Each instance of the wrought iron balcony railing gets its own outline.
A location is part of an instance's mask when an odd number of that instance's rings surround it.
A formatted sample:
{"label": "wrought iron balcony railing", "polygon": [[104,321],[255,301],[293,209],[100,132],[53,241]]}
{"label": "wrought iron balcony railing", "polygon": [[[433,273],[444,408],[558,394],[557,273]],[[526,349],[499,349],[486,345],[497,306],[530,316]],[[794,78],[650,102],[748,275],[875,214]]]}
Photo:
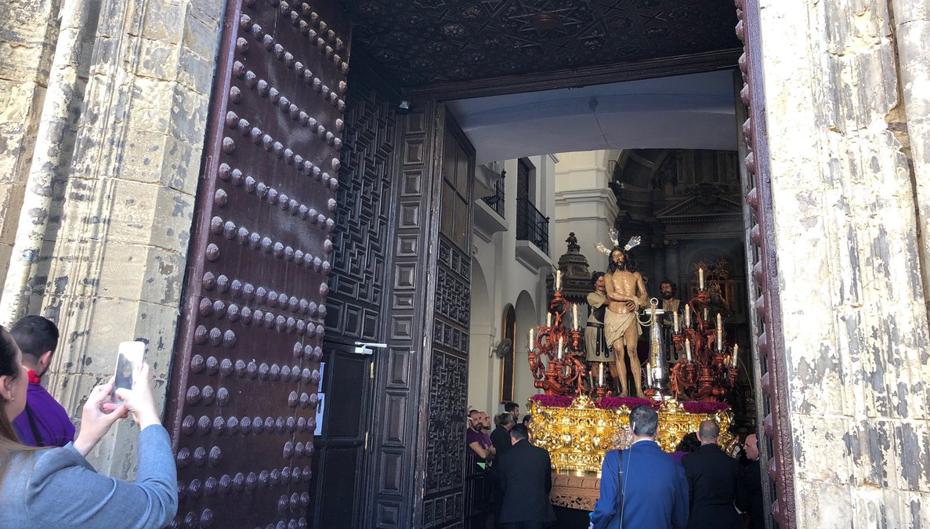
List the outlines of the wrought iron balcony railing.
{"label": "wrought iron balcony railing", "polygon": [[548,255],[548,232],[549,218],[544,216],[527,197],[518,197],[517,202],[517,227],[516,238],[519,240],[525,240],[531,242]]}
{"label": "wrought iron balcony railing", "polygon": [[502,218],[505,218],[505,204],[504,183],[503,176],[495,181],[493,194],[480,198],[484,202]]}

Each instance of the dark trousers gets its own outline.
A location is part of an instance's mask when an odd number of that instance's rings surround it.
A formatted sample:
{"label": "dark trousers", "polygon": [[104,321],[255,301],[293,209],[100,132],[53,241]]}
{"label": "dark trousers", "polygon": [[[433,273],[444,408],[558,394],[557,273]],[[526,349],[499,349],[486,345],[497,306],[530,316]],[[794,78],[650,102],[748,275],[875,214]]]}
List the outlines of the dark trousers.
{"label": "dark trousers", "polygon": [[523,522],[507,523],[501,525],[505,529],[543,529],[544,527],[543,522],[537,521],[521,521]]}

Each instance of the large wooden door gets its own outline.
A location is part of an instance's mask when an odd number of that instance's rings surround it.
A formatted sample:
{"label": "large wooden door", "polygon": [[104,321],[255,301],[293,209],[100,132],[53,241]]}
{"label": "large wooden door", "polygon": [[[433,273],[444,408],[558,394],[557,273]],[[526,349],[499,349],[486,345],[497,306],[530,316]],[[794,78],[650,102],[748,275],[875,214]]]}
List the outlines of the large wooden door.
{"label": "large wooden door", "polygon": [[179,472],[180,509],[175,527],[261,528],[307,527],[313,441],[332,259],[341,140],[348,60],[349,24],[335,0],[290,3],[278,0],[231,0],[227,3],[223,38],[208,125],[208,139],[189,256],[182,319],[168,394],[168,422]]}
{"label": "large wooden door", "polygon": [[421,393],[427,412],[420,420],[420,428],[426,435],[420,451],[423,470],[421,486],[421,528],[462,527],[463,519],[471,513],[465,512],[465,443],[470,311],[471,246],[472,224],[471,206],[474,183],[475,150],[447,111],[442,117],[441,142],[437,179],[441,183],[439,216],[438,253],[435,268],[429,272],[436,279],[427,292],[433,299],[432,331],[429,341],[431,345],[424,368],[427,391]]}
{"label": "large wooden door", "polygon": [[751,305],[750,326],[753,338],[752,350],[755,385],[760,391],[757,397],[761,466],[764,471],[765,512],[772,514],[766,522],[768,528],[793,529],[796,525],[793,456],[793,447],[788,400],[789,378],[784,354],[785,346],[782,326],[776,263],[774,232],[772,225],[773,207],[769,171],[769,156],[764,109],[763,71],[761,65],[760,30],[760,9],[758,0],[735,0],[739,20],[735,33],[744,44],[744,51],[738,62],[743,84],[739,94],[745,108],[738,108],[738,116],[742,119],[740,149],[745,161],[745,170],[741,172],[747,207],[744,213],[747,224],[747,286]]}
{"label": "large wooden door", "polygon": [[347,101],[346,126],[335,229],[333,234],[334,250],[332,290],[326,322],[324,386],[326,407],[320,436],[316,438],[317,454],[312,491],[312,527],[334,529],[367,527],[366,498],[370,487],[366,471],[370,458],[373,386],[379,362],[386,355],[383,349],[369,349],[371,356],[357,354],[355,343],[384,343],[385,305],[390,288],[384,274],[391,255],[394,213],[396,117],[391,88],[364,64],[356,62],[353,67]]}
{"label": "large wooden door", "polygon": [[385,340],[389,347],[376,359],[375,394],[369,452],[369,484],[366,512],[373,518],[364,526],[391,529],[462,527],[464,516],[464,479],[470,291],[471,200],[473,192],[474,150],[443,105],[430,101],[413,101],[409,112],[397,117],[397,147],[393,215],[392,254],[385,272],[389,288],[385,314]]}

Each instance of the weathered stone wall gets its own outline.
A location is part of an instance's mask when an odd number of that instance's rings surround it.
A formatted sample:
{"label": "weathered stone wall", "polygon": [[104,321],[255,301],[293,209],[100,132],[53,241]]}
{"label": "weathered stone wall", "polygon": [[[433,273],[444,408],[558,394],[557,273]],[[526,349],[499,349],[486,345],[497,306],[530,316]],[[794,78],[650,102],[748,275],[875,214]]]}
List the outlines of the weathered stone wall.
{"label": "weathered stone wall", "polygon": [[[926,110],[903,113],[901,95],[909,90],[896,59],[895,27],[888,0],[783,1],[763,0],[761,12],[762,53],[779,285],[789,380],[789,405],[794,442],[795,494],[798,528],[921,527],[930,517],[930,342],[919,251],[914,166],[908,156],[908,124],[926,123]],[[926,62],[926,39],[920,45]]]}
{"label": "weathered stone wall", "polygon": [[[60,399],[76,420],[88,389],[112,375],[118,342],[137,338],[149,341],[148,360],[154,370],[159,397],[163,397],[176,330],[209,102],[224,5],[223,0],[101,0],[95,13],[85,68],[88,73],[75,126],[73,153],[60,193],[56,193],[35,280],[37,285],[28,301],[29,312],[42,312],[58,322],[63,336],[48,379],[49,390]],[[128,423],[120,425],[92,455],[98,469],[119,476],[128,474],[135,465],[135,434]],[[16,8],[35,9],[24,4]]]}
{"label": "weathered stone wall", "polygon": [[3,22],[3,29],[0,33],[0,286],[4,281],[10,254],[16,232],[25,185],[33,152],[36,133],[48,79],[51,58],[58,32],[57,16],[61,0],[4,0],[0,5],[0,18]]}
{"label": "weathered stone wall", "polygon": [[909,158],[913,168],[913,177],[916,189],[924,292],[930,312],[930,63],[928,45],[930,41],[930,0],[891,0],[893,23],[898,60],[900,101],[897,110],[889,115],[889,125],[895,130],[902,145],[902,149]]}

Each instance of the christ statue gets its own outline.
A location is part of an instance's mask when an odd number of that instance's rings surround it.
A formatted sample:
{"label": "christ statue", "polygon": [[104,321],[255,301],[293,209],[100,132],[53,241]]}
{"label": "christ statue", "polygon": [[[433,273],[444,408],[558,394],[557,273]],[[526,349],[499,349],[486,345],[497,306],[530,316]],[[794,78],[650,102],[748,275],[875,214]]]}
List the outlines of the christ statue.
{"label": "christ statue", "polygon": [[611,250],[606,281],[606,292],[609,303],[604,318],[604,333],[607,344],[613,351],[621,386],[622,395],[629,395],[626,366],[626,359],[628,357],[634,380],[636,396],[643,398],[640,362],[637,353],[637,341],[642,331],[637,315],[639,308],[645,306],[647,294],[644,282],[640,273],[633,270],[626,251],[618,246]]}

